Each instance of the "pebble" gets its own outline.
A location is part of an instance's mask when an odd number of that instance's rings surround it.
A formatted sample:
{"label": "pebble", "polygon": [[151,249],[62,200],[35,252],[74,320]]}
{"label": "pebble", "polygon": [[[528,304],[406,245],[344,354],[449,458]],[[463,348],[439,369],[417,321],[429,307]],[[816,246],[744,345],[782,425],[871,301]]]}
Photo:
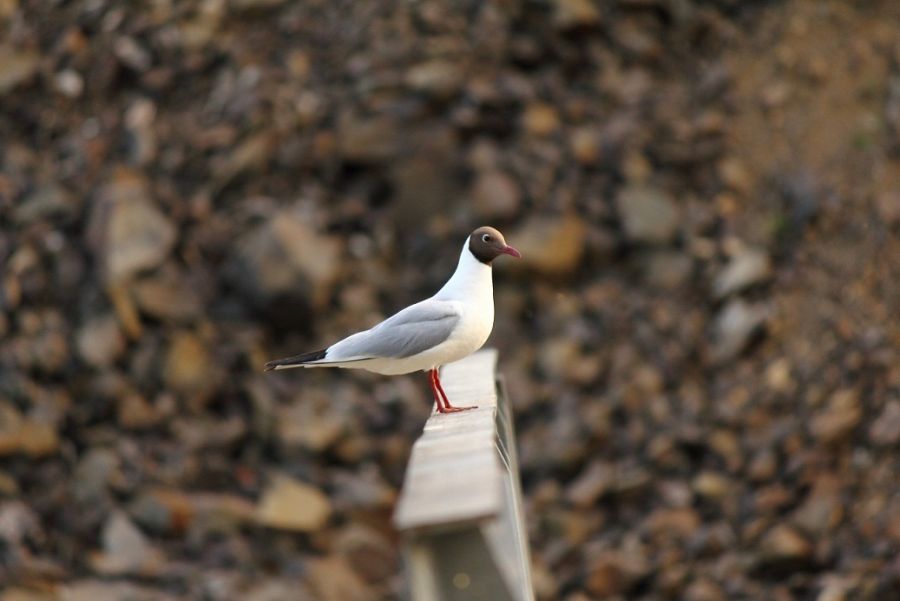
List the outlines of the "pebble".
{"label": "pebble", "polygon": [[893,446],[900,442],[900,400],[889,400],[885,405],[883,411],[874,419],[869,428],[869,438],[874,445],[879,446]]}
{"label": "pebble", "polygon": [[154,547],[134,524],[125,513],[117,511],[110,516],[104,525],[101,537],[103,545],[103,551],[91,557],[91,566],[97,572],[104,575],[118,575],[131,574],[145,576],[152,576],[161,572],[165,562],[162,552]]}
{"label": "pebble", "polygon": [[39,66],[39,57],[36,53],[18,50],[9,44],[0,44],[0,96],[7,94],[19,86],[27,82],[37,73]]}
{"label": "pebble", "polygon": [[88,320],[78,331],[76,344],[79,354],[84,361],[95,368],[105,368],[114,364],[122,355],[126,347],[126,341],[115,317],[111,315],[106,315]]}
{"label": "pebble", "polygon": [[521,203],[521,193],[515,180],[507,174],[498,170],[491,170],[480,173],[475,181],[472,192],[475,212],[481,217],[488,220],[501,219],[509,219],[516,216],[519,212]]}
{"label": "pebble", "polygon": [[127,280],[140,271],[153,268],[161,264],[175,245],[177,232],[174,224],[150,199],[145,180],[134,174],[120,171],[100,192],[91,213],[91,228],[99,239],[100,258],[111,282],[118,282]]}
{"label": "pebble", "polygon": [[841,442],[852,434],[862,417],[862,408],[860,404],[859,393],[853,389],[842,389],[837,391],[831,396],[828,406],[814,415],[810,423],[810,431],[818,441],[828,444]]}
{"label": "pebble", "polygon": [[581,27],[591,27],[600,23],[600,14],[596,5],[589,0],[553,0],[552,4],[554,9],[554,23],[558,29],[563,31]]}
{"label": "pebble", "polygon": [[315,598],[319,601],[369,601],[375,597],[374,591],[358,576],[350,565],[345,559],[338,557],[325,557],[327,558],[312,560],[309,565],[309,578],[312,586],[317,594]]}
{"label": "pebble", "polygon": [[164,381],[167,387],[174,391],[185,395],[206,394],[216,383],[213,367],[212,360],[206,346],[196,334],[189,332],[183,331],[175,334],[170,343],[166,353],[163,374]]}
{"label": "pebble", "polygon": [[710,359],[716,363],[723,363],[736,357],[744,350],[751,340],[763,327],[769,318],[769,311],[766,306],[758,303],[752,304],[740,299],[734,299],[726,304],[720,311],[713,322],[713,341],[710,347]]}
{"label": "pebble", "polygon": [[256,518],[259,524],[273,528],[301,532],[312,532],[322,529],[328,523],[332,510],[329,498],[318,489],[310,485],[285,475],[276,475],[263,494],[256,508]]}
{"label": "pebble", "polygon": [[763,561],[767,564],[778,564],[795,560],[810,560],[814,551],[810,542],[795,529],[791,526],[784,524],[779,524],[766,533],[760,544],[760,549]]}
{"label": "pebble", "polygon": [[768,254],[760,249],[746,248],[731,258],[731,259],[714,280],[713,287],[716,298],[721,299],[750,287],[766,281],[772,277],[772,267]]}
{"label": "pebble", "polygon": [[585,585],[586,590],[597,598],[605,598],[623,594],[628,592],[634,584],[649,573],[650,567],[645,557],[637,552],[604,550],[589,558],[586,565],[587,575]]}
{"label": "pebble", "polygon": [[680,215],[674,202],[666,192],[659,188],[638,184],[632,184],[620,190],[616,198],[616,204],[627,238],[634,243],[657,244],[666,244],[673,241],[678,231]]}
{"label": "pebble", "polygon": [[601,496],[614,488],[616,480],[616,471],[614,466],[602,460],[593,460],[576,478],[566,489],[565,493],[567,500],[577,507],[588,508],[593,507]]}
{"label": "pebble", "polygon": [[574,274],[580,263],[586,246],[587,227],[582,219],[573,214],[560,217],[532,217],[521,228],[510,234],[508,238],[522,254],[521,266],[543,275],[558,278]]}
{"label": "pebble", "polygon": [[412,67],[407,73],[405,78],[407,85],[416,90],[441,98],[448,98],[460,90],[464,82],[464,75],[459,62],[451,61],[433,60]]}

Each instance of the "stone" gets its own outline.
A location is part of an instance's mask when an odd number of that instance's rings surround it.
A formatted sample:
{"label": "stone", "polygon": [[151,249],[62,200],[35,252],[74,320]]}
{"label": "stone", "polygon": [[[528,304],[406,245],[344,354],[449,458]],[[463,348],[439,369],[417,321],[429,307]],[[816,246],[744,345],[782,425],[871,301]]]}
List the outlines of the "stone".
{"label": "stone", "polygon": [[55,425],[37,418],[23,416],[16,408],[0,399],[0,457],[22,453],[33,458],[40,458],[55,454],[59,448],[60,442],[58,433]]}
{"label": "stone", "polygon": [[327,557],[309,562],[308,567],[309,580],[316,593],[316,601],[369,601],[376,598],[375,591],[358,576],[346,560],[340,557]]}
{"label": "stone", "polygon": [[719,311],[713,323],[713,340],[709,354],[710,360],[716,363],[723,363],[736,357],[744,350],[756,334],[761,331],[769,317],[769,311],[766,306],[758,303],[752,304],[740,299],[734,299],[727,304]]}
{"label": "stone", "polygon": [[537,136],[547,136],[557,131],[560,126],[560,120],[558,112],[553,106],[542,103],[532,103],[526,108],[523,115],[523,125],[525,129],[529,134]]}
{"label": "stone", "polygon": [[16,224],[24,225],[48,218],[63,218],[67,219],[73,217],[77,211],[77,206],[64,188],[57,184],[51,183],[39,187],[20,201],[16,206],[13,212],[13,219]]}
{"label": "stone", "polygon": [[143,278],[134,283],[132,289],[137,305],[141,312],[160,320],[184,322],[192,321],[201,315],[203,310],[203,303],[195,286],[192,286],[182,274],[176,271],[171,271]]}
{"label": "stone", "polygon": [[814,415],[810,423],[810,430],[814,437],[820,442],[828,444],[837,443],[846,439],[855,429],[862,419],[862,408],[860,404],[859,393],[853,389],[841,389],[832,394],[827,407]]}
{"label": "stone", "polygon": [[623,551],[603,550],[592,557],[588,555],[586,559],[586,565],[587,574],[585,584],[586,590],[597,598],[605,598],[626,593],[637,582],[649,573],[649,564],[643,555],[633,551]]}
{"label": "stone", "polygon": [[464,81],[464,73],[459,63],[442,60],[432,60],[413,66],[406,74],[405,80],[408,86],[414,89],[437,97],[446,98],[451,96],[460,90]]}
{"label": "stone", "polygon": [[114,451],[104,448],[92,448],[85,453],[76,466],[72,486],[73,497],[77,502],[87,506],[96,505],[101,502],[107,497],[110,487],[122,483],[123,479],[120,459]]}
{"label": "stone", "polygon": [[728,599],[725,592],[720,585],[706,578],[702,577],[690,583],[685,591],[684,596],[684,601],[727,601]]}
{"label": "stone", "polygon": [[259,523],[266,526],[279,529],[302,532],[313,532],[321,529],[327,524],[332,511],[330,501],[319,489],[285,475],[274,476],[272,483],[265,490],[257,506],[256,518]]}
{"label": "stone", "polygon": [[768,563],[796,560],[807,560],[811,558],[813,553],[813,548],[810,542],[793,527],[785,524],[779,524],[772,528],[761,540],[760,549],[763,559]]}
{"label": "stone", "polygon": [[106,368],[114,364],[121,356],[125,350],[126,340],[118,325],[118,321],[112,314],[90,319],[80,328],[77,334],[76,346],[79,354],[84,361],[95,368]]}
{"label": "stone", "polygon": [[279,442],[285,450],[306,449],[315,453],[322,452],[337,442],[347,429],[347,422],[337,412],[319,409],[305,399],[298,402],[277,408],[277,417],[276,429]]}
{"label": "stone", "polygon": [[616,203],[626,237],[633,243],[658,244],[666,244],[673,241],[678,231],[680,216],[676,205],[668,193],[659,188],[642,184],[631,184],[622,189],[616,197]]}
{"label": "stone", "polygon": [[400,151],[400,145],[398,139],[398,125],[391,117],[381,116],[363,118],[345,114],[338,120],[337,135],[337,148],[339,153],[346,161],[365,164],[380,163],[392,158]]}
{"label": "stone", "polygon": [[0,44],[0,96],[7,94],[22,84],[26,83],[34,77],[38,71],[40,59],[39,55],[30,51],[20,51],[8,44]]}
{"label": "stone", "polygon": [[593,127],[579,127],[574,130],[571,135],[569,141],[570,151],[577,162],[586,166],[592,166],[598,164],[602,157],[602,132]]}
{"label": "stone", "polygon": [[191,395],[209,390],[210,386],[215,384],[212,361],[206,346],[196,334],[185,331],[175,333],[170,343],[166,354],[163,375],[164,381],[167,387],[176,392],[187,395]]}
{"label": "stone", "polygon": [[475,181],[472,192],[475,212],[481,217],[488,220],[499,219],[509,219],[514,217],[519,213],[521,202],[521,193],[517,182],[507,174],[498,170],[489,170],[480,173]]}
{"label": "stone", "polygon": [[827,473],[818,476],[804,501],[793,513],[793,522],[807,533],[821,537],[827,536],[841,521],[844,516],[844,504],[842,500],[842,488],[839,477]]}
{"label": "stone", "polygon": [[373,528],[354,523],[349,525],[340,532],[335,539],[334,546],[335,551],[345,558],[359,576],[366,582],[372,584],[383,582],[392,577],[398,568],[398,555],[393,544],[382,534]]}
{"label": "stone", "polygon": [[734,256],[714,280],[713,287],[715,296],[720,299],[766,281],[772,277],[772,266],[768,254],[761,249],[751,248],[745,248]]}
{"label": "stone", "polygon": [[666,539],[687,540],[696,534],[701,524],[700,515],[693,509],[689,507],[681,508],[664,508],[653,511],[644,522],[644,526],[655,539],[662,540]]}
{"label": "stone", "polygon": [[648,253],[643,259],[644,263],[644,277],[651,286],[663,290],[675,290],[685,285],[690,279],[694,266],[692,258],[686,254],[667,249],[662,249]]}
{"label": "stone", "polygon": [[314,303],[321,306],[327,301],[332,286],[339,274],[342,245],[335,237],[318,234],[297,211],[280,211],[266,222],[239,238],[236,242],[232,280],[258,303],[266,304],[282,296],[305,296]]}
{"label": "stone", "polygon": [[560,217],[533,217],[519,229],[509,235],[508,239],[522,253],[521,266],[547,276],[559,278],[572,275],[579,266],[585,250],[587,234],[587,226],[580,217],[570,214]]}
{"label": "stone", "polygon": [[900,192],[891,189],[890,191],[878,194],[875,200],[875,204],[879,216],[886,225],[890,227],[900,225]]}
{"label": "stone", "polygon": [[126,172],[120,172],[114,176],[113,180],[102,188],[92,210],[90,228],[108,279],[112,282],[127,281],[138,272],[154,268],[162,263],[175,245],[177,234],[176,226],[150,199],[146,183],[140,176]]}
{"label": "stone", "polygon": [[160,593],[159,589],[141,586],[128,582],[120,582],[101,580],[76,580],[64,583],[60,587],[57,601],[171,601],[171,598]]}
{"label": "stone", "polygon": [[734,490],[734,486],[730,479],[723,475],[709,471],[703,471],[695,477],[692,483],[693,490],[700,496],[717,500],[726,497],[730,492]]}
{"label": "stone", "polygon": [[591,27],[595,26],[600,23],[600,14],[596,4],[590,0],[553,0],[553,21],[557,29],[565,31],[578,28]]}
{"label": "stone", "polygon": [[602,460],[595,460],[586,467],[566,489],[566,499],[577,507],[586,508],[593,507],[599,498],[606,492],[614,489],[616,481],[616,473],[615,466]]}
{"label": "stone", "polygon": [[893,446],[900,443],[900,401],[896,400],[889,400],[879,415],[871,424],[868,431],[870,440],[874,445],[881,446]]}
{"label": "stone", "polygon": [[128,574],[146,576],[159,574],[164,565],[164,558],[161,551],[153,547],[144,535],[124,513],[117,511],[111,515],[105,524],[101,535],[103,550],[91,557],[91,566],[96,572],[106,575],[123,575]]}

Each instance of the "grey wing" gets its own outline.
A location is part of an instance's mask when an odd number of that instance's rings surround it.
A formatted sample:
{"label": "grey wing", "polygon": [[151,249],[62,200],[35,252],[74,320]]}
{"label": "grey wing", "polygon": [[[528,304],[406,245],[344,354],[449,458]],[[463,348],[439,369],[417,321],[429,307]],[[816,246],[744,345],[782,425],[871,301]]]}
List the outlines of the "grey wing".
{"label": "grey wing", "polygon": [[326,353],[331,360],[371,358],[406,358],[420,353],[436,346],[448,339],[460,320],[461,313],[458,302],[429,299],[404,309],[371,329],[351,336],[331,346]]}

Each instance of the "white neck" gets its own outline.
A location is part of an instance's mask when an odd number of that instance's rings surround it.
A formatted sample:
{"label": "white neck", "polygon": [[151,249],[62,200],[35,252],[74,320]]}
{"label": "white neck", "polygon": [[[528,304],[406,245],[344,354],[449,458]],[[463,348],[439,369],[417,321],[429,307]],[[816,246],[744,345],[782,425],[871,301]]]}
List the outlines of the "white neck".
{"label": "white neck", "polygon": [[492,271],[491,266],[478,261],[469,249],[469,239],[466,238],[457,267],[454,273],[442,288],[435,294],[434,298],[444,300],[470,300],[477,303],[488,302],[493,306],[492,281]]}

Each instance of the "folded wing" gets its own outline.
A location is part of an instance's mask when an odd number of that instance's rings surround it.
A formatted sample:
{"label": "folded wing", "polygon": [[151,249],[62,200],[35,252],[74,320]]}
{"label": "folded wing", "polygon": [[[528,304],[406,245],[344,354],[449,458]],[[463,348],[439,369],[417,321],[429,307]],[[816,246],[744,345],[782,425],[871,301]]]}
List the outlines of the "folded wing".
{"label": "folded wing", "polygon": [[444,301],[428,299],[403,310],[370,329],[353,335],[336,343],[327,349],[325,362],[349,361],[376,358],[406,358],[420,353],[437,346],[448,339],[459,322],[461,315],[460,303],[456,301]]}

